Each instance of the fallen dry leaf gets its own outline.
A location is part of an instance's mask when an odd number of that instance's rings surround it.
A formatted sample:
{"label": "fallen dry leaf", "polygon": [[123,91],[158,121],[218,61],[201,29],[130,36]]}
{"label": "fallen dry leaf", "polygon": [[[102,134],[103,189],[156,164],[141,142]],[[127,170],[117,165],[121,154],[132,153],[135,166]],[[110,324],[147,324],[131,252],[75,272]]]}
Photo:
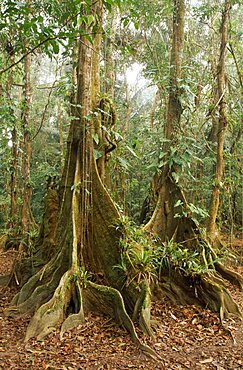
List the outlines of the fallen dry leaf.
{"label": "fallen dry leaf", "polygon": [[[178,306],[173,304],[167,299],[163,299],[163,302],[153,302],[151,314],[156,323],[156,332],[153,340],[146,337],[137,329],[140,339],[159,353],[163,361],[156,361],[145,356],[134,344],[129,335],[124,329],[105,317],[88,314],[85,323],[65,334],[61,342],[59,332],[54,332],[49,335],[41,342],[30,340],[27,345],[23,341],[29,318],[19,319],[5,318],[4,313],[16,291],[8,288],[0,299],[0,370],[39,370],[43,369],[54,370],[96,370],[100,369],[113,370],[139,369],[150,370],[177,370],[181,369],[234,370],[243,369],[243,323],[238,320],[225,322],[236,339],[235,345],[230,334],[220,327],[219,316],[206,309],[193,306]],[[230,286],[230,288],[235,300],[243,307],[242,293]],[[14,254],[5,255],[3,262],[0,254],[0,265],[2,273],[4,267],[9,268],[11,261],[4,265],[6,258],[14,258]]]}
{"label": "fallen dry leaf", "polygon": [[204,360],[199,361],[200,364],[204,364],[213,362],[213,358],[209,357],[211,358],[208,358]]}

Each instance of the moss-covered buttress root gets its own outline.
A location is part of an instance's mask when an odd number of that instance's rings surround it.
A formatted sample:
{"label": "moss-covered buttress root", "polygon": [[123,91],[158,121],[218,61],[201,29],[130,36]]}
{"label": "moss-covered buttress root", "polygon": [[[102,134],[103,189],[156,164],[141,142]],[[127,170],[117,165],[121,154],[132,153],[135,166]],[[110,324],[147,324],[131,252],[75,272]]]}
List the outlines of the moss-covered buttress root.
{"label": "moss-covered buttress root", "polygon": [[[50,300],[39,308],[31,320],[27,329],[25,340],[26,341],[35,336],[38,340],[42,339],[52,331],[62,325],[61,330],[61,336],[67,331],[84,322],[84,312],[91,311],[108,315],[115,319],[116,322],[124,327],[129,332],[134,343],[146,354],[157,359],[161,357],[152,349],[141,342],[137,334],[133,323],[126,311],[123,299],[121,293],[117,290],[111,287],[96,284],[90,281],[85,282],[85,286],[81,287],[79,280],[73,281],[73,271],[69,270],[63,276],[54,294]],[[73,314],[68,315],[68,309],[74,288],[75,284],[79,294],[79,303],[78,312]]]}

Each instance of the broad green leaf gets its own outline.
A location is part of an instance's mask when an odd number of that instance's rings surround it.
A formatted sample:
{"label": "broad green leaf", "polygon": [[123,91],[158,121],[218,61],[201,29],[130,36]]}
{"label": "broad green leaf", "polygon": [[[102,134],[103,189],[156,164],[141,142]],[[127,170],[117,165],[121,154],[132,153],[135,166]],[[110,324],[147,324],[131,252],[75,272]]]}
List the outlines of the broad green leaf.
{"label": "broad green leaf", "polygon": [[99,135],[96,133],[95,133],[92,135],[93,139],[98,146],[99,143]]}

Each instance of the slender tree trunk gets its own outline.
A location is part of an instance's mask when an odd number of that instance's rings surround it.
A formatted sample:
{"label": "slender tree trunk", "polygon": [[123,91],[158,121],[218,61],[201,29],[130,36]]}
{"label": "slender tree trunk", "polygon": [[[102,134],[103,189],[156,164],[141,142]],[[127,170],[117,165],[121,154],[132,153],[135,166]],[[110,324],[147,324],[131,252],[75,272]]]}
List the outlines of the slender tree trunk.
{"label": "slender tree trunk", "polygon": [[[119,170],[117,174],[116,183],[114,186],[115,190],[114,193],[116,193],[116,199],[119,204],[121,204],[124,214],[128,214],[127,203],[127,192],[126,175],[123,170]],[[124,142],[126,140],[126,136],[129,129],[129,124],[132,111],[132,107],[131,96],[129,89],[129,86],[126,75],[126,68],[124,68],[123,73],[124,77],[125,97],[125,102],[126,110],[124,116],[121,120],[122,120],[122,124],[121,131]]]}
{"label": "slender tree trunk", "polygon": [[124,77],[125,93],[125,97],[126,111],[123,125],[122,126],[122,135],[124,139],[125,137],[129,127],[129,122],[132,110],[131,99],[129,88],[129,86],[126,75],[126,71],[124,69]]}
{"label": "slender tree trunk", "polygon": [[168,105],[167,114],[167,119],[165,127],[165,137],[170,140],[175,139],[179,129],[182,110],[180,100],[181,90],[180,92],[179,80],[181,77],[181,69],[183,53],[184,39],[185,10],[185,4],[184,0],[174,0],[173,30],[171,55],[170,62],[170,85]]}
{"label": "slender tree trunk", "polygon": [[[15,121],[11,132],[12,149],[11,152],[12,157],[11,160],[10,187],[10,209],[9,220],[7,224],[9,229],[13,229],[17,224],[17,184],[18,162],[18,143],[16,123]],[[6,87],[6,95],[8,104],[10,109],[9,114],[14,114],[11,107],[12,101],[11,93],[12,89],[13,81],[13,74],[9,73],[7,80]],[[15,62],[14,61],[14,56],[10,56],[11,63]]]}
{"label": "slender tree trunk", "polygon": [[[210,64],[212,80],[212,94],[209,111],[207,115],[211,117],[212,125],[207,139],[210,143],[215,144],[217,143],[218,123],[217,113],[217,109],[219,102],[219,94],[217,86],[217,48],[216,48],[219,41],[218,39],[218,35],[217,34],[216,36],[214,31],[212,31],[212,36],[210,40]],[[213,30],[216,25],[217,17],[213,17],[211,21],[211,26]]]}
{"label": "slender tree trunk", "polygon": [[63,172],[64,164],[64,149],[63,132],[62,115],[62,110],[60,101],[58,101],[57,106],[57,121],[59,136],[59,140],[60,154],[60,158],[61,172]]}
{"label": "slender tree trunk", "polygon": [[[181,93],[179,83],[181,76],[181,69],[183,49],[184,37],[185,9],[185,4],[184,0],[174,0],[173,25],[172,44],[170,60],[170,84],[168,101],[166,122],[164,130],[165,137],[168,141],[163,145],[163,150],[168,156],[170,147],[176,145],[177,136],[179,131],[182,109],[180,101],[180,97]],[[159,186],[159,192],[157,204],[151,219],[146,226],[146,229],[152,231],[160,236],[162,240],[167,239],[172,237],[178,224],[178,221],[174,219],[174,204],[178,199],[178,192],[177,187],[172,178],[172,174],[177,168],[170,168],[167,163],[163,168],[158,182]]]}
{"label": "slender tree trunk", "polygon": [[155,95],[151,110],[150,115],[150,129],[152,130],[154,129],[155,113],[158,106],[159,101],[160,103],[161,97],[161,92],[159,88],[158,88]]}
{"label": "slender tree trunk", "polygon": [[111,14],[108,15],[108,19],[109,29],[105,42],[105,48],[104,53],[105,61],[105,65],[104,88],[104,93],[108,96],[113,100],[114,100],[115,91],[114,88],[115,80],[116,76],[115,73],[114,50],[115,37],[117,32],[118,20],[118,14],[116,9],[114,9]]}
{"label": "slender tree trunk", "polygon": [[23,152],[22,167],[23,189],[23,193],[22,195],[23,199],[21,219],[23,234],[23,242],[20,248],[27,249],[29,242],[30,231],[31,225],[31,217],[30,204],[32,192],[32,188],[30,182],[30,163],[31,155],[30,132],[30,116],[31,94],[30,76],[31,60],[31,56],[27,55],[24,62],[24,100],[22,116],[23,138]]}
{"label": "slender tree trunk", "polygon": [[221,41],[220,52],[217,69],[217,83],[219,102],[219,117],[218,121],[217,144],[217,150],[216,165],[213,189],[210,202],[209,217],[207,227],[208,234],[212,241],[214,241],[217,235],[217,229],[216,220],[218,212],[220,199],[220,190],[222,187],[224,164],[224,148],[225,134],[227,129],[228,123],[226,109],[226,100],[225,96],[226,92],[226,83],[225,60],[226,53],[227,49],[228,31],[228,26],[230,14],[231,4],[230,0],[226,0],[224,9],[222,17],[221,30]]}
{"label": "slender tree trunk", "polygon": [[[8,203],[7,203],[2,206],[3,210],[3,215],[2,220],[4,224],[4,227],[8,228],[9,226],[9,207]],[[5,194],[9,194],[9,179],[8,174],[9,173],[5,172],[4,179],[4,188]]]}
{"label": "slender tree trunk", "polygon": [[12,165],[10,185],[10,192],[11,196],[10,207],[10,219],[9,228],[11,228],[12,229],[17,222],[17,175],[18,155],[18,151],[17,132],[16,127],[14,127],[12,131]]}
{"label": "slender tree trunk", "polygon": [[[117,22],[116,12],[109,14],[107,22],[110,28],[108,35],[104,41],[104,48],[103,52],[105,65],[103,91],[100,95],[101,88],[100,79],[100,67],[99,67],[102,43],[101,27],[95,37],[96,52],[93,57],[92,87],[95,93],[93,94],[93,110],[100,110],[100,115],[97,115],[95,119],[95,132],[99,139],[98,144],[97,141],[95,147],[99,154],[99,158],[97,160],[97,166],[100,177],[103,183],[110,183],[109,175],[108,162],[112,151],[116,149],[117,143],[113,136],[113,130],[116,123],[116,114],[114,100],[114,85],[115,77],[113,53],[114,49],[114,43],[116,28],[116,20]],[[101,3],[97,2],[94,7],[97,14],[99,14],[99,23],[102,24],[103,20],[103,12]]]}

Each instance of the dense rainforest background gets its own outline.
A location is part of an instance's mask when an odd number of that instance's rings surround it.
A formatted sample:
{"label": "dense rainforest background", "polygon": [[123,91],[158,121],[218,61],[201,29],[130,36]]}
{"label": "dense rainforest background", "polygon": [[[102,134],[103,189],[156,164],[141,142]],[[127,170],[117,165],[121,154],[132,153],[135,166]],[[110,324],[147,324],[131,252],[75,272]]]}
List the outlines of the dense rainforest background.
{"label": "dense rainforest background", "polygon": [[50,0],[26,0],[20,1],[2,0],[0,7],[0,203],[0,250],[2,254],[14,251],[14,261],[9,270],[3,271],[0,281],[4,295],[10,288],[13,297],[4,311],[9,320],[29,317],[24,341],[41,340],[57,329],[62,338],[85,323],[90,314],[108,315],[125,328],[141,353],[158,361],[164,369],[161,354],[148,338],[155,338],[157,333],[151,310],[166,299],[173,304],[210,309],[212,317],[218,317],[218,326],[234,338],[227,321],[229,317],[242,318],[242,228],[242,163],[243,151],[242,128],[242,99],[243,93],[242,70],[242,1],[212,1],[158,0],[154,1],[114,0]]}

